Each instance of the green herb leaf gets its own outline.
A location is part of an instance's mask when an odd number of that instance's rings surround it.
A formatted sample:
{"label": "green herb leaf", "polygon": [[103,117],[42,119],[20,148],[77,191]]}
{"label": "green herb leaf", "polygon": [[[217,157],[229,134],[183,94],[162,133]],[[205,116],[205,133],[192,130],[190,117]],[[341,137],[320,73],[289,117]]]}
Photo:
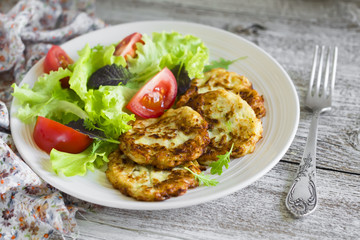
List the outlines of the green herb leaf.
{"label": "green herb leaf", "polygon": [[230,120],[226,122],[226,126],[229,134],[232,130],[232,123]]}
{"label": "green herb leaf", "polygon": [[208,175],[204,175],[204,173],[202,173],[198,174],[189,169],[190,168],[184,167],[184,169],[185,169],[192,173],[195,177],[200,183],[201,184],[205,185],[206,186],[216,186],[219,182],[215,179],[211,179]]}
{"label": "green herb leaf", "polygon": [[221,68],[228,69],[229,66],[235,62],[239,60],[243,60],[247,58],[247,56],[243,56],[245,57],[241,57],[234,60],[226,60],[223,58],[218,59],[220,60],[215,60],[211,61],[209,65],[206,65],[204,68],[204,72],[206,72],[216,68]]}
{"label": "green herb leaf", "polygon": [[217,156],[218,160],[216,162],[212,162],[209,166],[211,167],[211,171],[210,169],[211,174],[216,174],[221,175],[223,171],[223,167],[224,165],[227,170],[230,162],[230,158],[234,144],[232,144],[232,146],[230,150],[223,155],[219,155]]}

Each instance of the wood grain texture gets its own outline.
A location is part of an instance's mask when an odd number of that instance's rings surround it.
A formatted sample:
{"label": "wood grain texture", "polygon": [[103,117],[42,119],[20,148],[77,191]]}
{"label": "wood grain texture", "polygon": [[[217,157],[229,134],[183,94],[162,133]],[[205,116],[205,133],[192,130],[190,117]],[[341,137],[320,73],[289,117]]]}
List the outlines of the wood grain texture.
{"label": "wood grain texture", "polygon": [[91,212],[79,214],[77,218],[81,233],[79,239],[188,239],[290,239],[319,239],[320,235],[322,239],[358,239],[360,235],[359,229],[360,225],[358,214],[360,203],[359,187],[360,181],[359,177],[348,174],[339,173],[334,171],[318,170],[318,187],[320,203],[317,210],[310,216],[300,219],[294,219],[286,209],[284,202],[287,190],[290,186],[291,180],[295,173],[297,166],[293,164],[279,163],[269,173],[253,184],[231,195],[206,203],[186,208],[156,211],[147,211],[125,210],[101,207]]}
{"label": "wood grain texture", "polygon": [[[339,1],[321,0],[312,1],[262,0],[251,1],[247,0],[178,0],[108,0],[97,2],[96,15],[110,24],[119,24],[127,22],[149,20],[177,20],[201,23],[230,31],[255,43],[274,57],[285,69],[293,80],[300,100],[301,110],[299,127],[294,141],[281,161],[267,174],[253,184],[233,194],[214,201],[187,208],[157,211],[139,211],[97,207],[91,212],[83,212],[77,216],[80,232],[79,239],[218,239],[360,239],[360,136],[360,1],[350,0]],[[314,44],[335,45],[339,46],[339,57],[336,88],[332,111],[321,116],[319,124],[318,139],[318,181],[319,204],[318,209],[310,216],[300,219],[294,219],[286,209],[284,201],[294,176],[304,148],[310,122],[310,112],[304,108],[304,100],[311,67]],[[53,240],[61,237],[54,234]]]}

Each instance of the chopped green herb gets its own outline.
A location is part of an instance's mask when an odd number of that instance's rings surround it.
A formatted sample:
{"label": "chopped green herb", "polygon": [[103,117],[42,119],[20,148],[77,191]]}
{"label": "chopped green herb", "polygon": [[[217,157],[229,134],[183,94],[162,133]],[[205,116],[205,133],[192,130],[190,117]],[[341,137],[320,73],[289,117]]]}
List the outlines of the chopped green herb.
{"label": "chopped green herb", "polygon": [[226,122],[226,125],[228,132],[231,132],[232,128],[232,123],[230,120]]}
{"label": "chopped green herb", "polygon": [[93,142],[91,154],[95,154],[96,152],[101,146],[103,142],[100,140],[96,140]]}
{"label": "chopped green herb", "polygon": [[204,175],[204,173],[202,173],[198,174],[189,169],[190,168],[184,167],[184,169],[185,169],[192,173],[195,177],[200,183],[201,184],[205,185],[206,186],[216,186],[219,182],[215,179],[210,179],[208,175]]}
{"label": "chopped green herb", "polygon": [[205,66],[204,68],[204,72],[206,72],[216,68],[221,68],[228,69],[229,66],[235,62],[239,60],[243,60],[247,58],[247,56],[245,56],[232,60],[226,60],[223,58],[218,59],[220,60],[214,60],[210,62],[210,64]]}
{"label": "chopped green herb", "polygon": [[234,144],[232,144],[231,149],[223,155],[219,155],[217,156],[218,160],[216,162],[212,162],[209,166],[211,167],[211,171],[210,169],[211,174],[216,174],[221,175],[223,171],[223,167],[224,165],[227,170],[230,162],[230,158]]}

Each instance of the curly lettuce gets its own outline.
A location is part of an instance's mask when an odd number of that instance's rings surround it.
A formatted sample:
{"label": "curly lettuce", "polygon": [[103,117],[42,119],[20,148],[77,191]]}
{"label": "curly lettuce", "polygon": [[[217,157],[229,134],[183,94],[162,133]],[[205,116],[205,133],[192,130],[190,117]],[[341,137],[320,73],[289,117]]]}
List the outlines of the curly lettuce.
{"label": "curly lettuce", "polygon": [[[133,58],[129,56],[127,63],[124,57],[114,55],[116,45],[103,46],[99,45],[92,48],[87,44],[78,53],[78,60],[66,69],[60,69],[41,76],[31,89],[26,83],[20,87],[13,83],[14,92],[13,96],[17,98],[21,105],[16,116],[26,123],[34,122],[37,116],[46,117],[64,124],[81,119],[100,130],[110,139],[118,139],[120,135],[132,128],[128,123],[136,118],[134,114],[130,114],[124,107],[140,88],[144,84],[165,67],[172,69],[178,66],[184,69],[190,78],[202,77],[204,68],[208,61],[208,50],[199,38],[189,35],[183,35],[176,32],[164,33],[153,33],[152,38],[144,34],[142,39],[145,44],[137,43],[137,55]],[[108,161],[107,156],[116,146],[112,141],[96,141],[84,152],[77,154],[64,153],[53,149],[50,154],[53,170],[57,173],[61,172],[66,176],[82,175],[86,174],[87,170],[91,170],[104,164]],[[94,89],[88,87],[88,81],[91,75],[102,67],[114,64],[125,67],[129,70],[132,76],[125,85],[111,86],[102,85],[98,88]],[[60,79],[68,77],[70,88],[65,89],[61,87]]]}
{"label": "curly lettuce", "polygon": [[86,174],[87,170],[94,171],[94,169],[102,167],[105,163],[109,161],[107,157],[113,150],[117,148],[117,145],[115,144],[102,141],[96,141],[91,145],[84,151],[80,153],[76,154],[68,153],[59,151],[53,148],[50,153],[50,158],[54,172],[58,174],[61,173],[67,177],[78,175],[83,176]]}
{"label": "curly lettuce", "polygon": [[85,110],[88,114],[91,121],[96,123],[98,127],[104,131],[105,135],[111,138],[116,139],[123,133],[132,128],[128,123],[128,122],[135,119],[134,114],[129,114],[124,111],[125,105],[129,102],[131,98],[137,91],[126,87],[119,85],[121,86],[101,86],[98,90],[90,89],[86,95]]}
{"label": "curly lettuce", "polygon": [[[82,50],[78,52],[79,58],[74,64],[65,69],[60,68],[58,71],[53,71],[48,74],[42,74],[31,89],[26,83],[20,87],[14,84],[12,86],[14,90],[13,95],[19,102],[21,106],[18,110],[17,117],[25,123],[29,123],[34,122],[37,116],[42,116],[59,122],[64,124],[81,119],[86,119],[102,130],[107,137],[111,139],[117,139],[123,133],[129,130],[131,127],[128,122],[135,119],[134,115],[124,112],[124,108],[126,104],[135,93],[134,90],[121,86],[103,86],[96,90],[87,88],[87,82],[92,73],[105,65],[112,64],[126,66],[125,59],[121,56],[114,56],[115,46],[111,45],[106,47],[98,46],[91,48],[87,44]],[[78,154],[72,154],[59,151],[53,149],[50,155],[50,159],[54,172],[63,172],[65,176],[84,175],[88,169],[93,170],[94,167],[103,165],[107,160],[109,149],[114,149],[115,144],[106,141],[99,147],[94,150],[94,146],[90,147],[83,152]],[[61,87],[60,79],[69,77],[70,89],[65,89]]]}
{"label": "curly lettuce", "polygon": [[88,95],[88,90],[87,83],[90,76],[97,70],[101,68],[106,65],[110,65],[114,63],[118,65],[126,66],[126,62],[123,56],[114,56],[115,47],[112,45],[105,47],[99,45],[93,48],[92,49],[87,43],[84,48],[78,52],[79,58],[72,67],[73,69],[73,73],[69,80],[70,88],[75,91],[78,96],[85,102],[86,102]]}
{"label": "curly lettuce", "polygon": [[191,35],[185,35],[175,32],[168,33],[166,32],[158,33],[154,32],[152,38],[145,34],[142,37],[144,44],[137,43],[137,56],[134,58],[128,57],[128,68],[135,76],[129,84],[132,88],[134,86],[138,87],[144,84],[165,67],[172,69],[178,65],[183,66],[191,79],[195,77],[199,78],[203,77],[204,66],[208,63],[209,53],[208,49],[200,39]]}
{"label": "curly lettuce", "polygon": [[69,70],[60,68],[58,71],[53,71],[48,74],[41,75],[31,90],[28,84],[25,84],[19,87],[15,84],[12,85],[14,91],[12,95],[17,98],[21,105],[17,113],[17,117],[25,123],[30,123],[34,121],[37,116],[41,116],[49,118],[59,122],[66,123],[79,118],[87,118],[87,114],[83,109],[84,105],[79,97],[74,92],[61,88],[60,79],[71,76],[73,74]]}

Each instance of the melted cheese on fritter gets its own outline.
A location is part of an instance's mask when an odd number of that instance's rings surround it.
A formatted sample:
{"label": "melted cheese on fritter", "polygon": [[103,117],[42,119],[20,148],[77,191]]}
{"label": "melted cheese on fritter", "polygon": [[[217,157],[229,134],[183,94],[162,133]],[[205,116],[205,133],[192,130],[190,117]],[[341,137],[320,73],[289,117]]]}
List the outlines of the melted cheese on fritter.
{"label": "melted cheese on fritter", "polygon": [[254,151],[256,143],[261,139],[262,131],[263,131],[261,122],[256,116],[254,111],[247,102],[243,100],[240,96],[220,88],[220,89],[199,94],[187,102],[187,105],[191,107],[202,115],[209,124],[208,133],[209,131],[210,143],[206,148],[204,154],[198,159],[198,163],[207,165],[212,161],[217,161],[217,155],[224,154],[234,145],[231,157],[239,157]]}
{"label": "melted cheese on fritter", "polygon": [[[177,167],[170,170],[163,170],[157,169],[152,166],[142,166],[132,161],[118,150],[117,150],[109,155],[109,159],[108,168],[106,172],[107,177],[114,187],[120,190],[120,192],[126,195],[142,201],[161,201],[166,199],[184,194],[188,189],[198,186],[198,182],[191,173],[182,167]],[[200,173],[199,164],[195,161],[191,161],[183,165],[187,167],[195,173]]]}
{"label": "melted cheese on fritter", "polygon": [[[135,144],[150,145],[152,145],[157,144],[166,148],[173,148],[185,143],[187,141],[194,138],[196,134],[197,133],[194,133],[186,134],[181,131],[174,131],[172,130],[176,128],[174,121],[167,126],[168,127],[164,127],[161,129],[153,128],[149,128],[147,134],[143,136],[136,140],[135,139]],[[165,136],[170,136],[170,138],[154,138],[154,135],[160,136],[161,135]],[[161,134],[158,133],[160,132]]]}
{"label": "melted cheese on fritter", "polygon": [[202,154],[204,149],[209,142],[209,137],[207,131],[208,125],[201,115],[189,107],[184,107],[176,109],[170,109],[160,117],[155,119],[136,120],[132,129],[120,137],[120,149],[131,159],[139,164],[148,165],[152,165],[162,169],[172,168],[183,163],[197,159]]}
{"label": "melted cheese on fritter", "polygon": [[245,77],[238,74],[234,72],[230,72],[226,70],[221,68],[217,68],[207,72],[204,74],[204,78],[197,78],[192,81],[190,89],[181,97],[177,103],[178,107],[183,105],[197,94],[200,94],[219,89],[224,89],[232,92],[239,95],[252,107],[255,112],[257,117],[261,118],[265,116],[266,112],[264,105],[264,100],[262,96],[258,94],[258,92],[252,88],[252,83]]}
{"label": "melted cheese on fritter", "polygon": [[252,88],[251,82],[245,77],[238,74],[234,72],[230,72],[226,70],[221,68],[217,68],[205,73],[204,78],[200,79],[194,79],[191,83],[195,86],[197,86],[199,94],[214,90],[220,89],[221,88],[235,93],[239,93],[242,89]]}

